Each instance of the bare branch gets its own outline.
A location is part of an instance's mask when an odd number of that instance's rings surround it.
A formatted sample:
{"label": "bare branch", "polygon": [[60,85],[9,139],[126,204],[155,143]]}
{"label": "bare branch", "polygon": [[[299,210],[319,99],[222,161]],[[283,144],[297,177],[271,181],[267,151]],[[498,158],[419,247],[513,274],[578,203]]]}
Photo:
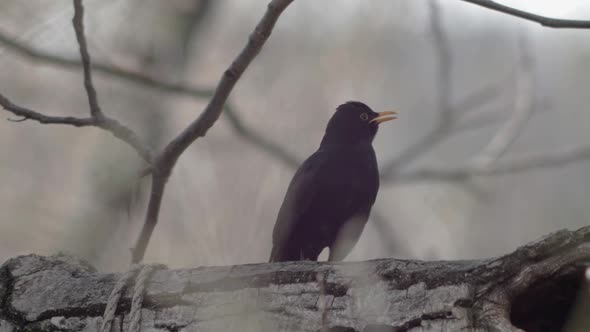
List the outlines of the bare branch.
{"label": "bare branch", "polygon": [[581,145],[567,148],[562,148],[556,151],[535,154],[495,163],[491,166],[468,165],[455,167],[428,167],[415,169],[405,172],[401,172],[396,176],[396,180],[401,182],[435,180],[442,181],[451,181],[464,180],[479,176],[492,176],[516,173],[537,169],[545,169],[568,165],[570,163],[586,161],[590,160],[590,145]]}
{"label": "bare branch", "polygon": [[473,159],[472,163],[482,166],[488,166],[501,157],[521,133],[524,126],[534,111],[533,80],[532,56],[531,56],[527,41],[522,37],[519,43],[520,56],[519,59],[519,69],[517,73],[516,82],[515,104],[513,113],[504,126],[502,126],[481,153]]}
{"label": "bare branch", "polygon": [[11,102],[11,101],[1,94],[0,95],[0,104],[3,108],[12,113],[18,116],[22,116],[25,120],[29,119],[37,121],[43,124],[61,124],[72,125],[77,127],[94,126],[95,124],[95,120],[89,117],[87,118],[65,117],[55,116],[48,116],[32,110],[17,105]]}
{"label": "bare branch", "polygon": [[84,84],[88,97],[91,116],[100,120],[103,114],[98,103],[96,91],[92,83],[91,66],[90,56],[87,49],[86,39],[84,33],[84,24],[83,22],[84,8],[81,0],[73,0],[74,8],[75,12],[72,21],[79,46],[83,69],[84,77]]}
{"label": "bare branch", "polygon": [[[213,93],[213,89],[201,88],[193,87],[181,84],[168,82],[159,80],[142,73],[116,67],[107,64],[92,62],[90,67],[96,72],[114,79],[119,79],[146,87],[157,89],[162,91],[182,94],[200,98],[210,97]],[[38,50],[15,39],[0,30],[0,43],[11,50],[34,61],[39,61],[54,65],[66,69],[77,70],[82,66],[82,62],[77,59],[72,59]]]}
{"label": "bare branch", "polygon": [[586,29],[590,28],[590,20],[580,20],[560,19],[543,16],[520,10],[501,4],[491,0],[461,0],[463,1],[513,16],[538,23],[544,26],[556,28],[565,28]]}
{"label": "bare branch", "polygon": [[[398,180],[398,174],[403,181],[411,180],[418,180],[415,175],[422,174],[430,178],[436,174],[440,173],[441,177],[448,180],[468,177],[464,172],[468,169],[475,169],[478,173],[495,174],[501,171],[488,172],[483,170],[488,168],[483,164],[492,162],[503,154],[519,133],[520,129],[532,113],[532,101],[528,100],[530,92],[519,93],[517,111],[484,150],[481,155],[472,162],[481,164],[449,169],[433,174],[428,171],[422,170],[403,172],[394,175],[404,165],[408,164],[455,134],[473,126],[479,128],[494,122],[488,120],[456,126],[455,122],[464,116],[465,110],[477,107],[498,94],[500,90],[500,85],[491,85],[483,88],[468,96],[461,101],[452,106],[450,101],[452,94],[450,90],[450,83],[451,61],[449,53],[450,48],[446,39],[439,9],[437,3],[433,1],[430,8],[431,12],[430,18],[433,40],[438,60],[438,80],[439,94],[437,103],[440,109],[439,119],[434,129],[421,139],[411,145],[394,159],[384,164],[381,177],[386,181]],[[486,0],[463,0],[465,1],[524,18],[536,21],[545,25],[557,27],[571,27],[586,28],[590,27],[590,21],[559,20],[551,19],[521,11]],[[523,90],[530,89],[525,86],[520,86],[519,89]],[[531,82],[520,82],[520,85],[527,85]],[[576,158],[565,158],[569,160],[576,160]],[[531,69],[522,68],[526,71]],[[537,163],[533,163],[536,167]]]}
{"label": "bare branch", "polygon": [[[430,23],[437,71],[437,99],[436,104],[440,112],[434,128],[427,134],[416,142],[412,144],[382,167],[381,178],[389,182],[394,180],[395,173],[405,165],[410,163],[451,137],[462,132],[455,127],[457,122],[465,116],[467,110],[484,104],[499,94],[500,84],[486,86],[465,97],[462,101],[453,104],[452,99],[453,94],[452,85],[452,57],[450,43],[446,34],[438,1],[432,0],[429,2],[430,14]],[[487,121],[474,127],[479,128],[493,123],[495,121]],[[466,125],[467,130],[472,128]]]}
{"label": "bare branch", "polygon": [[166,146],[162,154],[161,159],[166,160],[171,169],[182,152],[193,142],[198,138],[204,136],[208,130],[216,121],[219,117],[222,111],[226,100],[234,86],[241,76],[247,67],[258,53],[269,36],[279,16],[282,12],[293,0],[273,0],[269,3],[267,11],[250,36],[247,44],[238,56],[224,73],[209,103],[199,117],[190,124],[185,130]]}
{"label": "bare branch", "polygon": [[[452,82],[452,54],[448,39],[445,33],[441,10],[437,0],[429,0],[430,16],[430,27],[433,38],[434,58],[436,62],[437,74],[437,104],[439,111],[437,122],[434,128],[425,136],[404,150],[394,159],[385,164],[381,173],[381,179],[388,181],[394,180],[394,172],[398,170],[403,164],[408,164],[439,144],[448,137],[455,117],[454,111],[451,100],[453,95]],[[389,231],[391,227],[387,219],[382,216],[378,211],[374,211],[371,218],[375,226],[378,230],[378,234],[382,242],[391,254],[398,252],[398,246],[394,245]]]}
{"label": "bare branch", "polygon": [[167,179],[175,164],[180,156],[192,142],[206,134],[220,116],[227,99],[234,86],[248,66],[256,56],[270,35],[278,18],[283,11],[293,0],[271,0],[264,15],[250,36],[248,42],[244,48],[224,73],[221,78],[210,101],[198,118],[192,122],[189,126],[168,144],[156,159],[152,171],[153,184],[145,222],[133,252],[132,262],[140,262],[143,258],[152,233],[158,221],[159,208]]}
{"label": "bare branch", "polygon": [[122,140],[132,146],[141,157],[145,161],[149,164],[151,164],[153,160],[153,151],[147,146],[143,142],[135,132],[121,123],[115,119],[104,116],[103,119],[97,122],[96,126],[108,131],[112,133],[116,137]]}
{"label": "bare branch", "polygon": [[296,156],[288,152],[286,148],[275,142],[264,137],[259,133],[257,131],[250,128],[243,122],[234,109],[228,102],[225,107],[225,114],[232,127],[237,134],[255,146],[268,154],[273,158],[277,159],[290,168],[295,169],[301,162]]}
{"label": "bare branch", "polygon": [[440,9],[436,0],[429,1],[430,15],[430,25],[433,41],[435,54],[434,58],[437,62],[436,67],[438,71],[437,76],[437,105],[440,111],[437,123],[435,127],[431,132],[399,154],[396,158],[385,164],[381,173],[382,178],[390,178],[394,172],[404,164],[408,164],[436,145],[441,142],[446,135],[452,122],[452,108],[451,104],[452,92],[452,86],[451,73],[452,69],[451,52],[444,30]]}
{"label": "bare branch", "polygon": [[473,113],[467,111],[472,110],[498,96],[500,89],[500,84],[496,83],[493,85],[486,86],[467,96],[461,101],[452,107],[450,124],[442,126],[439,120],[434,129],[425,136],[413,143],[399,154],[393,159],[389,161],[382,167],[381,178],[387,182],[395,180],[395,173],[403,167],[454,136],[481,129],[493,125],[498,124],[500,120],[489,113],[487,117],[480,113],[477,117],[471,116]]}
{"label": "bare branch", "polygon": [[432,167],[417,169],[399,173],[396,177],[396,181],[415,181],[432,180],[451,181],[466,180],[476,176],[488,176],[522,172],[527,170],[548,168],[566,165],[573,162],[586,161],[590,160],[590,145],[581,145],[555,151],[520,157],[516,157],[510,160],[497,161],[519,134],[523,126],[533,112],[533,104],[531,56],[530,52],[525,44],[521,43],[521,49],[519,77],[517,79],[517,91],[514,114],[494,137],[480,155],[464,165],[452,167]]}
{"label": "bare branch", "polygon": [[[399,180],[404,181],[416,181],[429,179],[450,180],[461,180],[477,175],[497,175],[506,173],[523,171],[528,167],[534,168],[545,167],[545,157],[539,157],[519,159],[505,163],[492,168],[490,164],[497,160],[509,147],[516,138],[526,122],[533,113],[532,88],[532,70],[530,66],[530,52],[525,49],[521,54],[520,66],[522,72],[517,83],[517,97],[514,114],[484,149],[480,155],[467,165],[448,168],[429,168],[405,171],[399,171],[403,166],[419,157],[457,132],[458,127],[462,131],[489,125],[495,121],[488,119],[483,122],[477,122],[463,123],[460,128],[455,122],[465,117],[464,108],[473,108],[499,92],[499,85],[487,86],[452,106],[449,98],[442,98],[439,93],[438,101],[441,111],[439,120],[433,131],[411,146],[385,165],[382,177],[385,181]],[[440,12],[436,2],[431,2],[431,26],[440,66],[447,69],[439,69],[438,78],[439,91],[444,91],[449,95],[449,83],[448,79],[450,62],[449,49],[440,17]],[[547,166],[576,161],[585,157],[578,158],[567,154],[547,157]],[[586,151],[582,148],[575,151]],[[471,170],[475,174],[467,174]]]}
{"label": "bare branch", "polygon": [[394,181],[396,172],[404,166],[410,163],[453,136],[474,128],[479,128],[495,123],[493,120],[477,123],[473,126],[465,125],[459,128],[456,123],[464,117],[468,110],[484,104],[499,94],[501,85],[495,84],[486,86],[465,97],[457,103],[452,102],[453,91],[452,86],[452,57],[450,43],[446,35],[440,7],[436,0],[431,0],[429,4],[430,8],[430,23],[437,71],[437,99],[436,104],[439,110],[438,120],[433,129],[423,137],[409,146],[393,159],[385,163],[382,168],[381,178],[387,182]]}

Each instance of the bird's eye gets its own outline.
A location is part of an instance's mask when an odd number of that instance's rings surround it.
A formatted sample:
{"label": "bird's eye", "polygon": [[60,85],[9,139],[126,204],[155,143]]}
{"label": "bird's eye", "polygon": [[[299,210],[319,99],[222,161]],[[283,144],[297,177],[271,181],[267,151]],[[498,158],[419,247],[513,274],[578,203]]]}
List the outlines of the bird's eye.
{"label": "bird's eye", "polygon": [[369,117],[367,113],[361,113],[360,115],[360,119],[364,121],[367,121]]}

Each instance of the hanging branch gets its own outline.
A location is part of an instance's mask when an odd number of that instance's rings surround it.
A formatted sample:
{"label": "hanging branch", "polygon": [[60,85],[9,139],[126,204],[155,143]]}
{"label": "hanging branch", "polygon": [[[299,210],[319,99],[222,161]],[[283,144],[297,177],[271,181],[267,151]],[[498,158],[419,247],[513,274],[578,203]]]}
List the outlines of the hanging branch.
{"label": "hanging branch", "polygon": [[530,21],[537,22],[543,26],[555,28],[563,28],[586,29],[590,28],[590,20],[580,20],[560,19],[543,16],[520,10],[489,0],[461,0],[463,1],[486,8]]}

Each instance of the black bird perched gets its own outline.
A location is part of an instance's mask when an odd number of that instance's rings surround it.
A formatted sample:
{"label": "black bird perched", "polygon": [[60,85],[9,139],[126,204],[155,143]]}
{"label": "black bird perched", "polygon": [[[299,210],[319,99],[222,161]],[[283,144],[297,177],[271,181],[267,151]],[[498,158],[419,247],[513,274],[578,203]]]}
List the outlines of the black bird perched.
{"label": "black bird perched", "polygon": [[291,181],[279,212],[273,232],[273,246],[269,262],[301,260],[316,260],[323,249],[329,247],[329,261],[340,261],[350,252],[358,240],[367,221],[379,187],[379,176],[376,158],[372,143],[380,123],[395,119],[394,112],[385,112],[377,113],[361,102],[351,101],[339,106],[329,121],[325,133],[318,150],[302,163]]}

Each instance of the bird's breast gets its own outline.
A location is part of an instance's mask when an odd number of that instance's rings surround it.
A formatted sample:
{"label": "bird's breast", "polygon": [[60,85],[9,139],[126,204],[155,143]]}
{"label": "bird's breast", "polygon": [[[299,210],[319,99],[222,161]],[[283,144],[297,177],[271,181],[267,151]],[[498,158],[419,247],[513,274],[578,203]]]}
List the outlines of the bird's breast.
{"label": "bird's breast", "polygon": [[374,202],[379,185],[379,177],[376,159],[374,151],[370,145],[344,149],[335,153],[332,157],[332,164],[326,178],[328,186],[333,190],[338,192],[335,196],[345,196],[352,200],[358,200],[362,202]]}

